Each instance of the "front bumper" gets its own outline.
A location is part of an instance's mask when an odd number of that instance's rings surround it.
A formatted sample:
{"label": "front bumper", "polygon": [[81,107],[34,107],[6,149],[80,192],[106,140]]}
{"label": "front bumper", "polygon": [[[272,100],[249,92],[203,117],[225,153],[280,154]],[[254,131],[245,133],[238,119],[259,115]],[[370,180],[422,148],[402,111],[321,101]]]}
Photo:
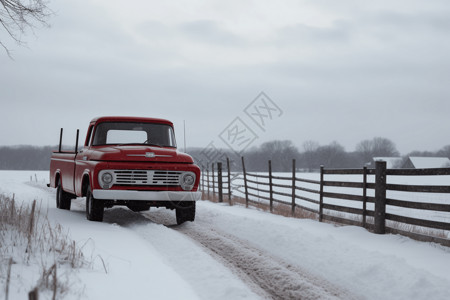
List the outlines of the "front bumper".
{"label": "front bumper", "polygon": [[125,200],[148,201],[196,201],[201,199],[202,193],[200,192],[174,191],[145,191],[123,190],[103,190],[97,189],[93,191],[93,195],[95,199],[108,200]]}

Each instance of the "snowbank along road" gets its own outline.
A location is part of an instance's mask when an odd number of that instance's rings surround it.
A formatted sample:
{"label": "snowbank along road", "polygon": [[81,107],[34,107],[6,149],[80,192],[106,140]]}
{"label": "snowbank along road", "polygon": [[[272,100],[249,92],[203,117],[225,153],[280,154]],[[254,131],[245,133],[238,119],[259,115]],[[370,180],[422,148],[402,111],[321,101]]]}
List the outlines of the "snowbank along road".
{"label": "snowbank along road", "polygon": [[[0,172],[0,193],[16,194],[16,199],[26,202],[36,199],[42,203],[42,207],[47,207],[49,219],[62,225],[77,243],[84,246],[83,251],[94,260],[92,270],[81,270],[72,288],[83,291],[71,294],[68,298],[105,299],[245,299],[447,299],[450,292],[450,252],[447,248],[431,244],[416,242],[404,237],[391,235],[374,235],[361,228],[349,226],[339,227],[310,220],[303,220],[281,217],[254,210],[203,201],[198,202],[196,222],[176,226],[174,212],[163,209],[154,209],[139,214],[120,207],[105,211],[104,223],[86,221],[84,214],[84,198],[74,200],[72,212],[55,209],[55,190],[45,188],[44,180],[29,185],[30,174],[25,172]],[[41,172],[37,176],[45,179],[48,173]]]}

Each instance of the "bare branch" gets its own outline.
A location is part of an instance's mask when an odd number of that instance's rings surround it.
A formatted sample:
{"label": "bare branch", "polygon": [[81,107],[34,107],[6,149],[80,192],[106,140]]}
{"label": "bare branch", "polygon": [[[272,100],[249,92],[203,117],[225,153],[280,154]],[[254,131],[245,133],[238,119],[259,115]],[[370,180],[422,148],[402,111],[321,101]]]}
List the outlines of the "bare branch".
{"label": "bare branch", "polygon": [[[1,23],[0,29],[3,28],[14,41],[17,45],[22,45],[26,44],[22,41],[22,36],[27,29],[32,29],[36,28],[34,24],[37,23],[40,25],[48,26],[47,21],[48,17],[52,14],[51,10],[47,7],[47,2],[44,0],[0,0],[0,25]],[[3,41],[0,41],[0,45],[5,49],[7,55],[11,57],[11,54],[8,48]]]}
{"label": "bare branch", "polygon": [[0,44],[4,49],[7,54],[10,58],[10,59],[14,59],[13,58],[9,49],[0,41]]}

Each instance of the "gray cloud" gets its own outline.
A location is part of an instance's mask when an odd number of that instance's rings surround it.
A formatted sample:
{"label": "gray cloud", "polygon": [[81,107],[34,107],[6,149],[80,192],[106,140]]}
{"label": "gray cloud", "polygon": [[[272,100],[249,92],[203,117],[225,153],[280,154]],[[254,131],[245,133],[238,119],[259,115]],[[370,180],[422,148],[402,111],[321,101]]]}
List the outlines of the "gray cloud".
{"label": "gray cloud", "polygon": [[[238,115],[245,121],[244,109],[260,91],[265,91],[284,111],[282,118],[271,123],[265,132],[257,131],[260,142],[272,139],[291,139],[299,146],[305,140],[316,140],[323,144],[336,140],[350,150],[361,140],[379,136],[391,138],[403,153],[412,150],[434,150],[449,143],[444,134],[450,130],[450,103],[447,98],[450,93],[450,44],[448,38],[450,26],[450,5],[443,2],[437,6],[420,2],[424,9],[397,9],[386,4],[383,8],[353,8],[350,0],[337,7],[328,1],[308,2],[325,13],[336,12],[336,18],[327,25],[313,25],[300,18],[295,22],[282,22],[262,28],[260,35],[252,35],[235,24],[225,26],[226,19],[208,15],[186,19],[126,21],[117,17],[98,1],[96,6],[89,2],[68,1],[54,4],[57,13],[50,29],[36,32],[38,38],[29,40],[29,48],[15,48],[15,61],[11,61],[6,55],[0,56],[0,104],[0,145],[23,144],[56,144],[60,127],[65,127],[68,133],[80,128],[83,134],[89,120],[97,115],[138,115],[162,117],[175,121],[180,141],[183,119],[188,123],[188,146],[206,146]],[[253,13],[248,18],[260,18],[263,13]]]}
{"label": "gray cloud", "polygon": [[181,24],[179,27],[182,33],[187,35],[187,37],[202,42],[210,44],[216,44],[225,46],[228,45],[237,46],[242,43],[242,39],[228,31],[220,27],[216,22],[209,20],[197,20],[199,21],[190,22]]}

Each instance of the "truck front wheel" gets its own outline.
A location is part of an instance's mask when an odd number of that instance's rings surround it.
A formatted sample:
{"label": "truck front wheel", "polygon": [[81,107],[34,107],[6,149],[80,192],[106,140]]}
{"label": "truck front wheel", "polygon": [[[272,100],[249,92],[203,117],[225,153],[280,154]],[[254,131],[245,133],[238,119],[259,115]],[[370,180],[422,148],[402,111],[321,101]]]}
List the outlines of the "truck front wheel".
{"label": "truck front wheel", "polygon": [[61,180],[60,178],[58,181],[56,195],[56,204],[57,208],[61,209],[70,210],[72,197],[71,196],[70,194],[66,192],[62,189]]}
{"label": "truck front wheel", "polygon": [[194,201],[184,201],[186,202],[181,202],[177,204],[176,211],[176,216],[177,224],[179,225],[187,221],[194,221],[195,217],[196,207],[196,202]]}
{"label": "truck front wheel", "polygon": [[103,201],[98,199],[95,199],[92,194],[90,186],[88,186],[86,196],[86,216],[88,220],[101,222],[103,221],[104,207]]}

